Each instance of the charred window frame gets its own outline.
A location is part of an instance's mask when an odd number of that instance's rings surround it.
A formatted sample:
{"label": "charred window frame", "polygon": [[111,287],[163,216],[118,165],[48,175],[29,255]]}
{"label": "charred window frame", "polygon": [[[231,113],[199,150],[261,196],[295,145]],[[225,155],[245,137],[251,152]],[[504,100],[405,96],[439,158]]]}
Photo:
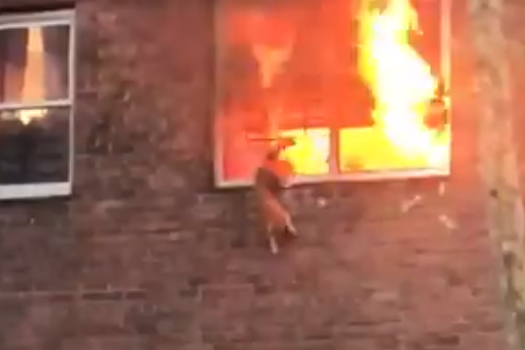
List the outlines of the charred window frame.
{"label": "charred window frame", "polygon": [[39,12],[0,14],[0,200],[7,200],[67,196],[72,193],[74,146],[73,124],[75,85],[75,14],[73,10],[55,10]]}
{"label": "charred window frame", "polygon": [[[215,14],[216,36],[216,93],[214,127],[214,169],[215,185],[220,188],[232,188],[249,186],[252,180],[245,174],[238,176],[228,174],[227,158],[239,157],[238,164],[249,164],[254,170],[258,160],[254,161],[243,154],[245,150],[242,144],[232,146],[232,141],[228,147],[226,140],[234,138],[236,133],[229,133],[221,120],[220,109],[224,103],[221,99],[226,99],[228,104],[231,98],[226,90],[231,82],[227,82],[224,87],[221,79],[229,74],[230,69],[238,75],[245,74],[246,67],[242,66],[238,69],[232,65],[224,64],[229,54],[228,49],[223,46],[221,31],[226,25],[222,23],[225,15],[234,5],[225,8],[217,5]],[[317,183],[335,181],[356,181],[383,180],[449,176],[450,172],[452,153],[451,145],[449,142],[449,160],[446,168],[438,168],[384,169],[356,172],[345,171],[341,165],[342,139],[340,133],[349,127],[339,125],[338,120],[324,125],[306,125],[303,130],[314,129],[323,129],[329,133],[329,152],[327,170],[324,174],[298,175],[295,180],[296,183]],[[441,13],[438,20],[440,27],[440,40],[439,69],[440,76],[435,78],[441,78],[444,89],[447,93],[450,87],[451,59],[451,30],[452,0],[447,0],[438,1]],[[446,118],[450,119],[451,103],[447,97],[448,105]],[[234,4],[234,0],[222,2]],[[254,145],[264,143],[255,141]],[[251,87],[247,86],[247,90]]]}

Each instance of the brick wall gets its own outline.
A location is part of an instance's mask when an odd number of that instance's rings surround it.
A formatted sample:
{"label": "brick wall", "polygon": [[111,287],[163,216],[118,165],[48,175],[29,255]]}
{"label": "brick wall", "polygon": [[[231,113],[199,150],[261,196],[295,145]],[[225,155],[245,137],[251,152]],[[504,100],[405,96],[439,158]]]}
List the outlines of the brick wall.
{"label": "brick wall", "polygon": [[[475,103],[471,96],[469,46],[463,5],[457,1],[454,18],[454,172],[441,196],[436,180],[365,184],[326,184],[294,188],[289,195],[303,237],[278,257],[271,256],[254,229],[248,195],[242,190],[217,191],[212,187],[212,151],[210,145],[213,85],[213,25],[212,0],[156,1],[154,5],[142,0],[115,1],[78,0],[79,75],[76,138],[77,145],[75,195],[70,199],[0,203],[0,349],[5,350],[241,350],[432,350],[503,349],[504,339],[497,290],[497,266],[484,223],[479,183],[475,171]],[[421,205],[401,214],[402,203],[416,195],[424,197]],[[448,228],[441,215],[453,219],[456,229]],[[0,7],[21,1],[0,0]]]}

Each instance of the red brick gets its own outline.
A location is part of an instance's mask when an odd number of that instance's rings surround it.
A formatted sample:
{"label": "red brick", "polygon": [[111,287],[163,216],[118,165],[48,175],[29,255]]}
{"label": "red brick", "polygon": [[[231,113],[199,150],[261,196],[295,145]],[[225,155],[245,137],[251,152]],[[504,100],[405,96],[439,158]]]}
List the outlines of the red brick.
{"label": "red brick", "polygon": [[[473,74],[465,3],[454,2],[453,78],[454,126],[453,176],[446,180],[446,194],[439,196],[437,180],[385,182],[370,184],[320,184],[291,189],[289,196],[303,237],[273,258],[256,233],[252,198],[244,190],[217,191],[212,188],[212,165],[211,130],[214,83],[213,0],[159,1],[153,7],[140,0],[78,0],[78,100],[76,122],[75,194],[71,199],[0,203],[0,349],[11,350],[24,345],[24,350],[57,349],[104,350],[108,349],[247,350],[378,350],[503,349],[504,341],[496,285],[496,267],[484,221],[483,193],[475,170],[476,108],[470,78]],[[509,6],[508,31],[525,38],[521,25],[524,6],[513,4]],[[511,53],[516,91],[522,91],[522,52],[515,47]],[[421,194],[423,202],[406,213],[401,212],[404,201]],[[438,219],[445,214],[458,224],[452,231]],[[0,8],[22,4],[22,0],[0,0]],[[50,4],[61,0],[29,0],[31,4]],[[515,101],[519,116],[525,106]],[[319,200],[326,200],[326,207],[319,208]]]}

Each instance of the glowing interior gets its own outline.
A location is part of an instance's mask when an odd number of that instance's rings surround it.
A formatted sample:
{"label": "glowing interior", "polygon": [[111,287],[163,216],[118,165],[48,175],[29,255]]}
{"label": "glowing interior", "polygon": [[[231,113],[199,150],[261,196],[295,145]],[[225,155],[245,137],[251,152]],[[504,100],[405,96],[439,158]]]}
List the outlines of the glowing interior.
{"label": "glowing interior", "polygon": [[[432,75],[430,67],[409,42],[410,31],[418,30],[418,17],[409,0],[389,0],[388,5],[381,11],[372,7],[368,1],[363,1],[360,17],[358,70],[374,96],[375,107],[372,113],[375,123],[372,127],[346,128],[339,130],[339,158],[340,170],[344,172],[359,171],[434,168],[447,168],[449,160],[450,130],[449,126],[438,130],[427,127],[424,120],[426,115],[430,113],[431,103],[437,90],[438,79]],[[324,174],[328,172],[328,159],[330,151],[329,129],[318,129],[308,130],[279,130],[278,137],[295,136],[296,145],[287,150],[284,156],[294,164],[297,174]]]}
{"label": "glowing interior", "polygon": [[[329,172],[330,143],[331,133],[338,132],[338,151],[340,171],[345,172],[384,170],[399,170],[431,168],[436,169],[448,169],[450,145],[450,129],[448,124],[441,128],[430,128],[425,123],[425,117],[432,112],[432,102],[435,97],[439,78],[432,75],[430,66],[410,44],[409,37],[411,32],[418,31],[418,15],[409,0],[388,0],[385,8],[379,9],[375,8],[372,0],[363,0],[359,16],[359,29],[358,72],[372,93],[375,102],[372,117],[375,122],[371,126],[351,128],[309,128],[287,129],[280,127],[277,122],[272,121],[269,131],[272,138],[294,137],[296,144],[285,152],[284,157],[292,162],[297,173],[306,175],[325,174]],[[252,48],[259,63],[261,81],[264,87],[271,86],[275,77],[290,51],[290,47],[266,47],[258,44]]]}

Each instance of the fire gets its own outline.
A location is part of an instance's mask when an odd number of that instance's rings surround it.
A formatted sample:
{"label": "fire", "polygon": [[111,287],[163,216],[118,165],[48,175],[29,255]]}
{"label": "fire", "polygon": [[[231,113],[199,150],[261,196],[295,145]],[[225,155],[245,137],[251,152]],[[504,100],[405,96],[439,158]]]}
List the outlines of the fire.
{"label": "fire", "polygon": [[[410,43],[410,34],[415,33],[422,35],[418,27],[418,16],[410,0],[381,0],[385,7],[379,10],[375,5],[378,0],[361,0],[357,72],[372,93],[375,102],[372,114],[374,126],[334,130],[327,125],[323,128],[309,128],[305,125],[303,129],[284,130],[278,125],[279,107],[267,102],[270,123],[269,128],[270,138],[295,137],[296,145],[284,151],[284,158],[292,162],[297,173],[308,175],[329,173],[329,158],[333,148],[330,139],[338,133],[337,145],[342,172],[360,170],[385,170],[446,167],[449,159],[450,130],[428,126],[428,116],[432,114],[440,80],[434,76],[430,66]],[[260,76],[265,91],[271,91],[274,79],[290,56],[293,40],[286,40],[278,44],[258,43],[251,48],[259,64]]]}
{"label": "fire", "polygon": [[[279,127],[278,122],[280,115],[279,111],[270,107],[266,110],[269,115],[268,133],[271,139],[276,139],[292,137],[297,145],[287,148],[283,153],[283,158],[289,161],[293,166],[295,172],[302,174],[316,174],[328,172],[328,159],[330,147],[329,142],[329,133],[328,129],[283,130]],[[289,58],[292,47],[292,41],[288,41],[283,45],[264,45],[260,43],[253,45],[252,51],[259,65],[259,73],[263,88],[267,90],[271,89],[274,79],[283,65]],[[266,100],[267,105],[271,105],[270,101]]]}
{"label": "fire", "polygon": [[371,90],[375,98],[376,105],[373,116],[377,124],[396,151],[409,161],[421,158],[429,165],[440,165],[446,158],[448,153],[447,142],[438,143],[436,133],[425,125],[424,118],[429,113],[430,101],[434,98],[438,82],[431,72],[431,68],[427,63],[409,43],[409,32],[418,30],[418,17],[409,0],[388,0],[384,11],[370,8],[369,0],[364,0],[361,16],[359,62],[359,72]]}
{"label": "fire", "polygon": [[283,157],[292,163],[296,173],[307,175],[326,174],[329,170],[329,164],[328,159],[330,151],[329,129],[325,128],[315,128],[317,129],[295,130],[280,131],[279,137],[293,137],[297,146],[287,148],[284,152]]}

